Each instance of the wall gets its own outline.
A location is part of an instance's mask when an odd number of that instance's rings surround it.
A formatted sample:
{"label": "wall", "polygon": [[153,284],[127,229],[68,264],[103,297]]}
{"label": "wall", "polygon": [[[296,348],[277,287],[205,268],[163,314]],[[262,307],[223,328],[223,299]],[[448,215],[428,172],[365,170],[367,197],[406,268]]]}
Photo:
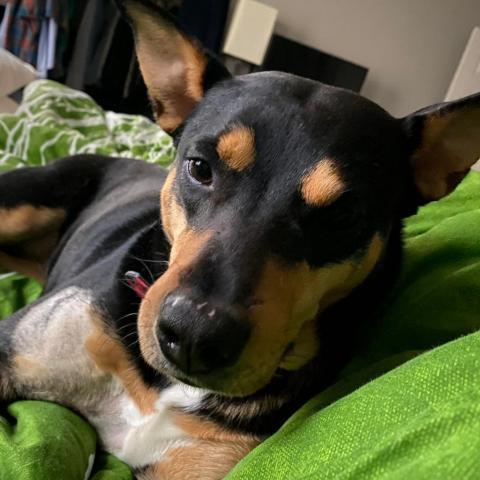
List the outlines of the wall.
{"label": "wall", "polygon": [[473,26],[480,25],[480,0],[262,0],[264,4],[269,4],[279,9],[279,16],[276,29],[278,33],[299,42],[365,66],[370,69],[361,93],[378,103],[395,115],[400,116],[429,104],[443,100]]}

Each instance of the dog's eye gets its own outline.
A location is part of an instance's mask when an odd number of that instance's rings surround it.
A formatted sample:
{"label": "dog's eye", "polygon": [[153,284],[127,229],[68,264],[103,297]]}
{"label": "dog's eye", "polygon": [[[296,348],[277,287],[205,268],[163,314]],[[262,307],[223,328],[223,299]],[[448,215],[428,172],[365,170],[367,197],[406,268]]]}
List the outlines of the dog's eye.
{"label": "dog's eye", "polygon": [[208,186],[212,184],[212,171],[209,163],[202,159],[197,158],[188,159],[188,172],[190,176],[203,185]]}

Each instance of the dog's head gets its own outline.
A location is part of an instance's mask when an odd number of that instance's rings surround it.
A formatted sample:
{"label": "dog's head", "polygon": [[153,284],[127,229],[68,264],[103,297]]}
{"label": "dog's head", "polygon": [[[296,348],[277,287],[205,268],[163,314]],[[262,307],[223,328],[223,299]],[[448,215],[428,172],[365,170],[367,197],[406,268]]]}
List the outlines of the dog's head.
{"label": "dog's head", "polygon": [[297,370],[316,356],[322,343],[315,332],[323,310],[356,290],[381,263],[392,226],[415,205],[440,198],[452,191],[480,155],[480,96],[428,108],[401,119],[395,119],[377,105],[353,93],[283,73],[268,72],[233,78],[176,28],[173,21],[148,0],[120,2],[133,27],[140,66],[160,125],[169,132],[177,131],[178,155],[161,193],[162,224],[172,247],[168,270],[150,288],[141,306],[138,325],[142,355],[152,367],[180,380],[231,395],[248,395],[267,385],[278,369]]}

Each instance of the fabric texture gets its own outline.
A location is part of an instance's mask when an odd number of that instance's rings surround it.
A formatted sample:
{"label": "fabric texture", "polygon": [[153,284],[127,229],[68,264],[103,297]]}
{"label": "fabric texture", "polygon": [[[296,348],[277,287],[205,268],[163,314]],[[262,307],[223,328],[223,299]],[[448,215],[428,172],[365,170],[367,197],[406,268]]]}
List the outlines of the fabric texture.
{"label": "fabric texture", "polygon": [[38,49],[38,43],[41,27],[42,15],[45,4],[45,0],[9,0],[11,7],[11,11],[8,20],[7,31],[5,45],[7,49],[23,60],[33,65],[36,64]]}
{"label": "fabric texture", "polygon": [[[115,29],[118,19],[119,14],[112,1],[100,2],[96,0],[89,0],[84,10],[73,52],[66,81],[66,84],[73,88],[84,89],[86,83],[90,80],[96,81],[104,62],[94,61],[94,57],[99,57],[103,58],[106,54],[95,52],[110,48],[111,36],[110,31]],[[88,73],[92,78],[88,79]]]}
{"label": "fabric texture", "polygon": [[[480,333],[474,333],[480,325],[480,174],[472,172],[455,192],[441,201],[423,207],[418,214],[405,222],[405,264],[397,286],[382,311],[366,346],[345,369],[340,381],[311,401],[294,415],[281,430],[248,455],[229,475],[227,479],[356,479],[477,479],[480,466]],[[25,102],[16,116],[0,115],[0,171],[26,165],[43,165],[59,157],[77,152],[92,152],[135,157],[166,165],[174,158],[171,139],[146,119],[104,112],[86,95],[47,81],[39,81],[27,89]],[[63,407],[49,403],[23,401],[7,405],[0,413],[0,480],[61,479],[125,480],[133,478],[127,467],[111,456],[96,452],[97,438],[85,421]],[[0,278],[0,319],[34,299],[40,294],[40,286],[15,274],[2,274]]]}
{"label": "fabric texture", "polygon": [[79,153],[95,153],[114,156],[132,157],[163,165],[169,165],[174,155],[173,145],[170,137],[149,120],[142,117],[104,111],[87,95],[51,81],[34,81],[25,89],[23,103],[15,115],[0,115],[0,171],[27,165],[32,166],[44,165],[55,159]]}
{"label": "fabric texture", "polygon": [[[95,432],[88,424],[75,414],[63,407],[51,403],[43,402],[20,401],[12,404],[8,408],[8,416],[0,418],[0,478],[20,480],[79,479],[85,478],[85,473],[93,466],[96,438]],[[62,442],[45,442],[47,438],[62,439]]]}
{"label": "fabric texture", "polygon": [[110,455],[103,454],[95,455],[96,443],[96,435],[92,427],[80,417],[66,408],[52,403],[31,401],[19,401],[10,405],[0,418],[0,479],[5,480],[68,480],[132,480],[133,476],[127,466]]}

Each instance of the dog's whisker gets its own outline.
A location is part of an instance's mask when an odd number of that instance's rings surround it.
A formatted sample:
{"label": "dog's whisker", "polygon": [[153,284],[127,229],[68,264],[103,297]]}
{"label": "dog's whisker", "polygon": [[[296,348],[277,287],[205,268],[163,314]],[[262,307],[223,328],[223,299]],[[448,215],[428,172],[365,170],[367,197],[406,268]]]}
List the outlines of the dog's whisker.
{"label": "dog's whisker", "polygon": [[145,262],[145,261],[141,259],[138,257],[132,255],[132,259],[133,258],[137,260],[143,265],[150,277],[152,283],[155,282],[156,279],[151,270]]}
{"label": "dog's whisker", "polygon": [[[129,348],[129,349],[137,345],[139,345],[139,343],[138,339],[136,340],[135,341],[130,343],[131,344],[128,344],[127,348]],[[136,357],[136,360],[140,359],[138,358],[140,357]]]}
{"label": "dog's whisker", "polygon": [[122,336],[122,340],[125,340],[130,337],[134,335],[137,335],[137,332],[135,331],[133,332],[131,332],[124,336]]}
{"label": "dog's whisker", "polygon": [[[128,335],[128,328],[127,330],[126,326],[120,327],[122,328],[117,329],[117,333],[121,338],[125,338],[123,334],[123,331],[124,333],[126,329]],[[132,324],[128,325],[129,328],[133,328],[135,332],[137,331],[136,326],[136,324]]]}
{"label": "dog's whisker", "polygon": [[135,259],[142,262],[157,264],[164,264],[168,265],[170,261],[166,260],[158,260],[141,258],[136,256],[131,256]]}
{"label": "dog's whisker", "polygon": [[117,317],[117,322],[122,320],[126,318],[134,315],[138,315],[138,312],[136,311],[134,312],[132,312],[124,315],[118,318]]}

